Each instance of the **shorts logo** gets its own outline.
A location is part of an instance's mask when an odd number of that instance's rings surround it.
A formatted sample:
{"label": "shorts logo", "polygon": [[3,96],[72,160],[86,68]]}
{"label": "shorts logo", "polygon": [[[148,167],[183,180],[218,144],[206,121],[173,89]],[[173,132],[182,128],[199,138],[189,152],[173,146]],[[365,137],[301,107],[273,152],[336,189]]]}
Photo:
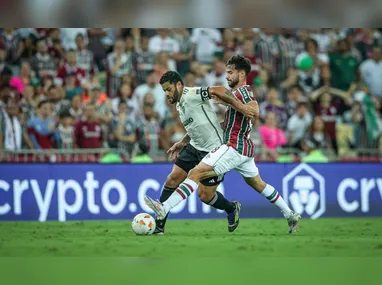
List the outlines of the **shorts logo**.
{"label": "shorts logo", "polygon": [[215,148],[211,151],[211,153],[215,153],[220,147],[217,147]]}
{"label": "shorts logo", "polygon": [[325,178],[310,166],[306,164],[301,164],[296,167],[288,174],[283,179],[283,194],[284,198],[291,208],[300,214],[305,214],[313,219],[318,218],[325,213],[326,209],[325,192]]}
{"label": "shorts logo", "polygon": [[202,87],[201,90],[201,95],[202,101],[206,101],[210,99],[209,93],[208,91],[208,87]]}

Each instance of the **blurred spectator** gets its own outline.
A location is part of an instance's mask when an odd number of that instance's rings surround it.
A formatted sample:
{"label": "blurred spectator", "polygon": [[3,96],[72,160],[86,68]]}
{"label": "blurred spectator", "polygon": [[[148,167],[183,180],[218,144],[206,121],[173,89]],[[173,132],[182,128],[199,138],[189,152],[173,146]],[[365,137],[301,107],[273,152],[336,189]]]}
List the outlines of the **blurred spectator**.
{"label": "blurred spectator", "polygon": [[[170,69],[168,54],[165,52],[158,52],[156,55],[156,59],[154,67],[154,69],[156,77],[156,82],[160,82],[159,81],[162,75]],[[173,69],[171,70],[175,70],[175,71],[177,70]]]}
{"label": "blurred spectator", "polygon": [[292,115],[288,121],[287,129],[288,139],[288,144],[292,147],[297,149],[301,148],[301,141],[303,138],[312,121],[312,117],[310,113],[309,114],[309,109],[307,103],[302,102],[297,105],[296,112],[294,115]]}
{"label": "blurred spectator", "polygon": [[141,141],[140,141],[138,145],[139,149],[138,153],[135,157],[131,159],[131,163],[153,163],[153,159],[149,156],[149,147],[145,141],[143,140]]}
{"label": "blurred spectator", "polygon": [[265,120],[268,113],[272,112],[275,115],[277,126],[283,129],[286,127],[288,117],[287,114],[286,109],[282,101],[280,101],[279,94],[279,93],[276,88],[271,87],[273,88],[269,88],[266,97],[266,101],[260,103],[260,115],[263,120]]}
{"label": "blurred spectator", "polygon": [[370,96],[369,90],[365,84],[359,84],[358,91],[354,93],[354,100],[361,103],[362,109],[362,113],[364,117],[364,122],[360,126],[361,136],[360,134],[361,146],[365,148],[373,148],[378,147],[378,141],[382,132],[382,128],[381,109],[381,101],[376,97]]}
{"label": "blurred spectator", "polygon": [[168,54],[169,58],[169,67],[172,71],[176,69],[176,64],[175,60],[180,50],[179,43],[174,39],[169,37],[169,29],[161,28],[162,29],[158,29],[158,34],[150,38],[149,43],[149,51],[154,53],[156,54],[160,52],[165,52]]}
{"label": "blurred spectator", "polygon": [[32,77],[30,64],[27,62],[23,62],[21,63],[20,76],[18,77],[13,77],[9,82],[12,87],[15,87],[20,94],[23,93],[24,87],[25,85],[29,85],[31,83]]}
{"label": "blurred spectator", "polygon": [[190,68],[190,64],[193,56],[193,46],[192,42],[191,35],[188,29],[184,28],[176,28],[178,29],[174,29],[173,35],[174,39],[178,42],[179,46],[179,52],[176,56],[175,58],[177,61],[177,66],[176,68],[182,77],[183,77]]}
{"label": "blurred spectator", "polygon": [[85,71],[85,75],[87,79],[94,75],[95,71],[95,65],[94,56],[93,52],[89,50],[87,46],[88,44],[85,40],[84,36],[82,34],[78,34],[75,39],[76,43],[76,52],[77,66],[81,69]]}
{"label": "blurred spectator", "polygon": [[271,156],[273,158],[277,158],[277,148],[287,143],[287,139],[284,132],[281,128],[278,127],[275,113],[271,112],[266,113],[265,121],[265,125],[261,126],[259,129],[259,131],[261,135],[263,145],[264,145]]}
{"label": "blurred spectator", "polygon": [[359,63],[355,57],[351,55],[349,43],[343,39],[338,41],[337,46],[337,51],[329,55],[330,63],[331,73],[337,76],[332,76],[331,81],[331,87],[339,89],[346,91],[350,88],[351,83],[356,81],[357,70],[359,65]]}
{"label": "blurred spectator", "polygon": [[195,87],[196,85],[196,77],[194,73],[190,72],[188,72],[184,77],[184,82],[185,86],[190,87]]}
{"label": "blurred spectator", "polygon": [[296,109],[299,102],[303,102],[306,100],[304,96],[303,90],[297,85],[293,85],[295,86],[290,87],[287,92],[287,98],[286,109],[288,117],[289,118],[293,115],[295,114]]}
{"label": "blurred spectator", "polygon": [[65,52],[65,51],[61,44],[60,33],[60,29],[58,28],[55,28],[51,29],[47,38],[46,41],[48,48],[48,52],[53,60],[56,66],[60,66],[62,62],[61,62],[64,56]]}
{"label": "blurred spectator", "polygon": [[18,117],[18,107],[15,101],[10,97],[6,97],[3,103],[4,103],[3,107],[2,116],[0,113],[0,149],[13,150],[21,150],[23,147],[23,141],[29,147],[27,148],[33,149],[33,146],[28,135],[22,125]]}
{"label": "blurred spectator", "polygon": [[296,62],[297,60],[298,76],[298,83],[303,90],[304,90],[305,94],[309,94],[313,91],[320,87],[320,83],[321,73],[320,68],[314,64],[314,62],[311,56],[302,54],[297,57]]}
{"label": "blurred spectator", "polygon": [[377,96],[382,101],[382,49],[378,46],[374,46],[372,52],[372,57],[366,60],[361,64],[360,69],[362,79],[367,85],[369,89],[372,96]]}
{"label": "blurred spectator", "polygon": [[137,119],[133,114],[129,113],[129,108],[125,101],[120,101],[118,107],[118,111],[117,115],[113,119],[113,123],[112,121],[114,136],[114,140],[117,141],[117,146],[119,150],[124,150],[131,156],[133,152],[135,143],[136,143],[137,137],[138,128],[140,127],[140,123]]}
{"label": "blurred spectator", "polygon": [[132,72],[132,62],[131,55],[127,55],[125,51],[125,43],[122,39],[118,39],[115,44],[114,51],[107,56],[108,70],[108,89],[107,93],[110,98],[113,98],[117,96],[117,92],[122,80],[123,76]]}
{"label": "blurred spectator", "polygon": [[158,119],[158,115],[155,110],[154,107],[156,104],[155,100],[152,94],[147,93],[143,100],[143,116],[142,120],[143,120],[145,139],[149,143],[150,147],[150,153],[157,153],[160,147],[160,140],[164,139],[161,133],[160,127],[160,123]]}
{"label": "blurred spectator", "polygon": [[144,98],[149,92],[154,97],[155,103],[155,111],[158,112],[159,116],[163,119],[167,108],[166,102],[165,95],[160,84],[156,81],[155,73],[151,72],[146,79],[146,83],[139,86],[135,89],[134,94],[133,96],[138,99],[139,102],[142,107],[143,105]]}
{"label": "blurred spectator", "polygon": [[311,38],[307,40],[306,40],[304,44],[304,49],[306,50],[301,53],[298,55],[304,57],[309,55],[313,60],[314,64],[319,67],[323,65],[329,64],[329,58],[327,54],[325,53],[320,52],[319,49],[317,41]]}
{"label": "blurred spectator", "polygon": [[362,61],[362,57],[360,52],[357,48],[356,44],[357,44],[356,40],[356,36],[355,32],[350,31],[353,29],[348,29],[345,38],[347,41],[350,47],[350,51],[351,55],[355,57],[359,63],[360,62]]}
{"label": "blurred spectator", "polygon": [[313,141],[316,146],[320,149],[328,149],[332,148],[331,139],[330,135],[325,131],[325,124],[323,118],[319,116],[315,116],[309,129],[309,131],[304,137],[304,141],[307,140]]}
{"label": "blurred spectator", "polygon": [[48,76],[52,78],[56,78],[57,68],[56,63],[48,52],[48,48],[45,40],[39,40],[37,43],[37,52],[32,58],[30,62],[31,62],[31,66],[34,71],[38,77],[42,78],[46,76]]}
{"label": "blurred spectator", "polygon": [[106,69],[106,53],[108,48],[113,46],[114,44],[114,39],[108,39],[106,29],[100,28],[89,28],[88,30],[88,34],[89,42],[88,47],[94,54],[94,59],[97,67],[99,71],[105,71]]}
{"label": "blurred spectator", "polygon": [[71,49],[66,52],[66,63],[59,67],[56,80],[57,84],[61,85],[64,83],[64,79],[68,76],[74,76],[75,78],[75,83],[76,87],[81,87],[82,84],[86,78],[86,72],[82,69],[78,67],[77,62],[77,54],[75,50]]}
{"label": "blurred spectator", "polygon": [[24,87],[22,98],[20,104],[24,120],[27,122],[36,115],[36,111],[38,103],[38,100],[36,100],[33,86],[29,85],[28,85]]}
{"label": "blurred spectator", "polygon": [[251,64],[251,70],[247,77],[247,83],[248,85],[252,85],[255,78],[257,77],[260,70],[260,61],[255,55],[253,43],[253,39],[249,38],[245,38],[240,48],[239,53],[240,53],[250,60]]}
{"label": "blurred spectator", "polygon": [[344,92],[338,89],[331,88],[324,86],[312,93],[310,98],[314,104],[314,108],[315,114],[321,116],[325,124],[325,131],[330,137],[333,148],[337,151],[336,128],[337,116],[342,115],[347,108],[352,104],[352,99],[349,93]]}
{"label": "blurred spectator", "polygon": [[190,71],[194,73],[196,77],[196,78],[195,82],[196,86],[207,86],[208,84],[207,79],[208,71],[207,66],[200,64],[199,62],[193,61],[191,64],[191,69]]}
{"label": "blurred spectator", "polygon": [[279,51],[274,40],[274,35],[277,29],[271,28],[263,28],[260,33],[259,37],[255,41],[254,46],[255,50],[255,54],[261,61],[265,69],[273,74],[275,63],[274,65],[275,57]]}
{"label": "blurred spectator", "polygon": [[296,87],[300,88],[301,92],[304,92],[300,86],[296,84],[298,84],[298,78],[299,74],[298,70],[294,69],[295,68],[290,68],[287,73],[287,75],[286,79],[282,82],[281,81],[280,87],[282,88],[283,94],[283,95],[287,92],[288,92],[287,90],[295,86],[298,86]]}
{"label": "blurred spectator", "polygon": [[265,28],[261,30],[260,37],[255,41],[255,53],[258,58],[261,59],[264,68],[271,72],[273,77],[278,85],[285,77],[289,68],[294,66],[294,59],[297,54],[300,50],[296,50],[299,48],[297,41],[289,40],[291,34],[291,30],[284,30],[284,37],[277,33],[279,29],[271,28]]}
{"label": "blurred spectator", "polygon": [[125,102],[127,104],[128,108],[128,112],[131,116],[136,118],[140,112],[140,106],[138,101],[136,97],[132,96],[132,91],[131,87],[127,84],[122,84],[119,91],[119,96],[116,98],[112,99],[112,103],[113,111],[115,114],[119,114],[118,109],[121,102]]}
{"label": "blurred spectator", "polygon": [[4,43],[1,40],[0,43],[0,75],[1,75],[4,69],[8,68],[10,71],[10,67],[9,66],[7,67],[6,58],[7,55]]}
{"label": "blurred spectator", "polygon": [[136,77],[138,85],[143,84],[145,83],[146,79],[150,72],[154,70],[154,67],[156,59],[155,55],[153,52],[149,51],[149,38],[147,37],[142,37],[140,43],[140,50],[137,50],[132,56],[132,62],[134,69],[136,73]]}
{"label": "blurred spectator", "polygon": [[19,63],[19,59],[23,51],[23,45],[22,40],[20,36],[14,28],[4,28],[1,34],[0,35],[0,41],[3,42],[6,53],[6,62],[15,67]]}
{"label": "blurred spectator", "polygon": [[283,31],[282,32],[278,39],[280,46],[279,64],[281,65],[281,70],[282,76],[281,74],[280,82],[285,78],[287,74],[290,69],[295,67],[295,61],[298,54],[302,51],[299,43],[297,39],[293,35],[293,30],[289,28],[284,28],[280,30]]}
{"label": "blurred spectator", "polygon": [[168,147],[164,147],[164,149],[168,149],[169,148],[174,144],[182,139],[186,133],[186,132],[176,109],[175,105],[171,105],[171,119],[167,125],[166,128],[166,134],[167,138],[166,139],[169,143]]}
{"label": "blurred spectator", "polygon": [[82,93],[82,88],[77,86],[76,84],[76,80],[75,73],[69,73],[65,75],[64,81],[65,99],[70,100],[74,96]]}
{"label": "blurred spectator", "polygon": [[312,33],[311,37],[316,41],[318,49],[319,52],[324,54],[331,50],[333,47],[337,39],[337,37],[336,33],[332,31],[334,29],[328,28],[321,28],[316,31],[317,32]]}
{"label": "blurred spectator", "polygon": [[207,75],[207,86],[223,86],[227,88],[229,88],[228,81],[227,83],[226,76],[226,68],[225,64],[226,63],[221,60],[216,60],[218,61],[215,61],[213,70]]}
{"label": "blurred spectator", "polygon": [[75,50],[76,48],[76,39],[77,35],[82,35],[86,41],[88,41],[87,28],[61,28],[60,31],[61,42],[64,49],[67,50]]}
{"label": "blurred spectator", "polygon": [[59,115],[60,117],[60,121],[58,127],[58,132],[60,137],[60,141],[59,148],[64,149],[71,149],[75,148],[74,141],[75,143],[74,132],[74,128],[73,123],[74,121],[72,116],[69,111],[64,111]]}
{"label": "blurred spectator", "polygon": [[127,53],[130,57],[135,51],[135,43],[133,37],[129,36],[128,37],[127,36],[125,40],[125,44],[126,50],[125,48],[126,55]]}
{"label": "blurred spectator", "polygon": [[81,106],[82,104],[81,99],[81,95],[75,94],[77,95],[72,96],[71,100],[70,101],[70,105],[67,111],[68,111],[71,116],[74,120],[74,121],[78,121],[82,118],[83,112]]}
{"label": "blurred spectator", "polygon": [[223,28],[222,40],[217,46],[216,51],[215,49],[214,55],[217,59],[222,60],[223,60],[224,53],[228,51],[233,52],[237,51],[238,45],[238,44],[234,30],[229,28],[225,28],[224,30]]}
{"label": "blurred spectator", "polygon": [[213,61],[213,56],[218,44],[222,41],[222,36],[218,29],[206,28],[195,28],[192,32],[192,41],[194,45],[195,51],[195,56],[197,61],[203,64],[211,64]]}
{"label": "blurred spectator", "polygon": [[273,83],[272,79],[270,78],[269,73],[267,70],[262,68],[261,70],[260,68],[259,74],[254,80],[252,84],[257,94],[257,99],[260,103],[264,101],[269,88],[274,86]]}
{"label": "blurred spectator", "polygon": [[110,101],[111,100],[105,99],[107,100],[100,100],[101,96],[101,93],[100,86],[96,84],[95,84],[91,86],[89,94],[89,101],[86,103],[89,104],[94,105],[96,109],[96,112],[95,116],[96,120],[102,124],[108,124],[111,122],[112,118],[112,105]]}
{"label": "blurred spectator", "polygon": [[101,148],[103,143],[103,134],[101,128],[101,124],[97,121],[97,117],[96,108],[95,104],[89,103],[85,105],[84,118],[75,125],[75,143],[78,148],[93,149],[97,148]]}
{"label": "blurred spectator", "polygon": [[20,60],[23,61],[29,60],[29,59],[33,57],[36,51],[35,41],[36,39],[34,35],[31,34],[23,38],[22,44],[23,46],[23,50],[20,56]]}
{"label": "blurred spectator", "polygon": [[39,102],[37,112],[37,116],[33,118],[28,121],[28,132],[30,136],[32,142],[35,149],[50,149],[54,148],[59,140],[59,138],[54,119],[51,115],[52,111],[51,112],[52,107],[50,102],[46,100]]}
{"label": "blurred spectator", "polygon": [[361,31],[361,38],[356,45],[356,46],[359,51],[360,52],[362,61],[363,61],[371,57],[372,57],[372,50],[373,46],[377,44],[376,31],[376,29],[370,28],[362,28]]}

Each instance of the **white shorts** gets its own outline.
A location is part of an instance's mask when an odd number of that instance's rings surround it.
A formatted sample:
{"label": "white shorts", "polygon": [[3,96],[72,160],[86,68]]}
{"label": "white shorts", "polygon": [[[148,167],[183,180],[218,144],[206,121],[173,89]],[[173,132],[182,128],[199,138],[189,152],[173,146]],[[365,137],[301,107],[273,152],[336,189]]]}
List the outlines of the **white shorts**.
{"label": "white shorts", "polygon": [[217,175],[220,176],[234,169],[240,173],[243,177],[247,178],[256,177],[259,173],[258,169],[253,158],[241,155],[233,148],[226,145],[223,145],[218,148],[213,150],[209,153],[203,158],[202,162],[212,167]]}

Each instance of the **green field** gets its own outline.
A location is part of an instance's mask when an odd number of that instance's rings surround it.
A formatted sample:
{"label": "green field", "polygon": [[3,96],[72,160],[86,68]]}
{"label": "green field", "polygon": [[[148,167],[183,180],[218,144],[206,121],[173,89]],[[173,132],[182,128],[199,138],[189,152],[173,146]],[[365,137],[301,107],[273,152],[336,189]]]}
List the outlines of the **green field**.
{"label": "green field", "polygon": [[[302,225],[296,234],[288,235],[286,221],[279,219],[243,219],[238,229],[233,233],[228,233],[226,220],[180,221],[170,220],[165,236],[137,236],[130,230],[130,221],[72,222],[63,223],[53,222],[42,223],[32,222],[0,222],[0,280],[9,280],[7,284],[23,284],[27,278],[29,284],[153,284],[147,281],[154,276],[156,280],[168,280],[165,284],[224,284],[234,280],[247,283],[254,278],[259,281],[270,279],[288,284],[295,279],[284,280],[292,271],[298,272],[297,280],[308,280],[312,284],[359,284],[364,281],[369,284],[381,284],[382,248],[382,219],[376,218],[356,219],[336,219],[302,220]],[[319,279],[310,280],[316,273]],[[138,271],[149,279],[142,278]]]}
{"label": "green field", "polygon": [[16,256],[20,257],[29,256],[62,256],[79,257],[102,256],[113,257],[117,256],[126,257],[176,257],[180,256],[199,257],[235,257],[242,258],[255,256],[260,257],[287,257],[294,256],[301,257],[326,256],[341,257],[359,257],[382,256],[382,219],[323,219],[315,220],[303,219],[301,228],[296,233],[291,235],[287,233],[287,226],[285,221],[281,219],[266,220],[262,219],[251,220],[242,218],[239,228],[233,233],[228,233],[226,220],[211,220],[189,221],[169,220],[167,229],[166,236],[137,236],[131,231],[130,221],[72,222],[63,223],[51,222],[44,223],[30,222],[6,222],[0,223],[0,256]]}

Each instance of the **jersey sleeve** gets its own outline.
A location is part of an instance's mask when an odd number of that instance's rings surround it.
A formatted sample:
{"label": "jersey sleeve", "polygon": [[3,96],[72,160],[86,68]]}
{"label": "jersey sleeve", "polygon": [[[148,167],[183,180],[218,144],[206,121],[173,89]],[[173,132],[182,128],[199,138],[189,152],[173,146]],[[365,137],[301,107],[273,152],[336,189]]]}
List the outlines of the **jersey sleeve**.
{"label": "jersey sleeve", "polygon": [[209,91],[209,87],[195,87],[193,88],[185,88],[183,92],[183,96],[185,96],[187,101],[196,104],[201,104],[206,101],[210,100],[211,98]]}
{"label": "jersey sleeve", "polygon": [[246,86],[242,86],[236,90],[234,94],[241,102],[245,104],[255,100],[255,99],[251,90],[249,90]]}

